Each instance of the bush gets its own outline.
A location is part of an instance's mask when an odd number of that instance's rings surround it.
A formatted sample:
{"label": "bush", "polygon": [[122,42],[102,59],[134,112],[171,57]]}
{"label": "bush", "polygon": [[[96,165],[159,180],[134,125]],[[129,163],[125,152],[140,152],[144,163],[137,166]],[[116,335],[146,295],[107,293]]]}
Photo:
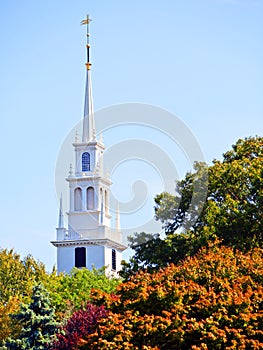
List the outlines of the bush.
{"label": "bush", "polygon": [[73,313],[66,323],[61,329],[53,346],[53,349],[66,350],[73,350],[78,348],[78,346],[82,344],[84,338],[88,335],[94,332],[96,328],[98,320],[102,317],[106,317],[106,312],[103,306],[101,307],[97,307],[88,303],[85,310],[79,310]]}

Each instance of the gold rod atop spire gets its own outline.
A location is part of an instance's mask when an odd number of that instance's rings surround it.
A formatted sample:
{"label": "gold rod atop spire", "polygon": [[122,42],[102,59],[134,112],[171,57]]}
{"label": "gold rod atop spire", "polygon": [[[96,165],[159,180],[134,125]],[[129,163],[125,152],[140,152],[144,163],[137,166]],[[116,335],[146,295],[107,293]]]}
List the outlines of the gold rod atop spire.
{"label": "gold rod atop spire", "polygon": [[87,51],[87,61],[85,65],[86,65],[87,70],[90,70],[91,68],[90,57],[90,53],[89,49],[90,51],[89,36],[90,38],[89,29],[89,23],[91,22],[91,18],[90,20],[89,15],[87,15],[86,19],[85,19],[81,21],[81,25],[86,25],[87,27],[87,34],[86,32],[87,41],[86,45]]}

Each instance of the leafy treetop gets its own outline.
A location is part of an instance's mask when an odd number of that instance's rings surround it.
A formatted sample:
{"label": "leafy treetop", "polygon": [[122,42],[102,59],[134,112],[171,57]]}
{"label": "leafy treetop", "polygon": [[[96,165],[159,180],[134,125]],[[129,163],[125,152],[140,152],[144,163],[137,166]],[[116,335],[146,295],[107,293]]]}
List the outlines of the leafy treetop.
{"label": "leafy treetop", "polygon": [[172,262],[177,262],[188,256],[195,254],[201,247],[218,238],[226,245],[245,251],[255,247],[262,247],[263,233],[263,137],[252,137],[238,140],[231,150],[225,153],[222,161],[214,160],[212,165],[208,167],[202,163],[196,163],[192,173],[187,173],[184,179],[176,183],[176,194],[162,193],[155,198],[155,209],[156,219],[161,221],[165,229],[165,238],[161,239],[158,235],[152,235],[148,242],[140,243],[140,233],[133,239],[132,244],[135,253],[129,263],[124,263],[121,275],[126,278],[142,269],[155,270]]}

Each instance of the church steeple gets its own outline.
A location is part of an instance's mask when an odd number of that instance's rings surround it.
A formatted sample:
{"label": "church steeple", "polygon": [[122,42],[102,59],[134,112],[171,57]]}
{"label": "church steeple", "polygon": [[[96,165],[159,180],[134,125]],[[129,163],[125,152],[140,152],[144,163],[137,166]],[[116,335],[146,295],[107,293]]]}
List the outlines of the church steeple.
{"label": "church steeple", "polygon": [[86,143],[96,139],[95,123],[94,119],[93,98],[92,93],[91,70],[90,53],[90,49],[89,36],[90,38],[89,29],[89,24],[91,20],[87,14],[87,18],[80,23],[87,26],[87,31],[86,35],[87,39],[86,47],[87,51],[87,62],[85,63],[86,67],[86,85],[85,90],[84,111],[83,122],[82,143]]}
{"label": "church steeple", "polygon": [[91,80],[90,46],[89,41],[89,28],[90,18],[88,17],[80,23],[87,25],[87,41],[86,84],[82,139],[80,141],[77,132],[73,145],[75,153],[74,167],[70,166],[70,171],[66,180],[69,185],[69,209],[67,212],[67,230],[64,226],[62,210],[62,198],[60,201],[60,207],[56,241],[52,241],[52,244],[57,247],[57,258],[58,272],[65,272],[70,273],[73,267],[100,268],[106,265],[106,273],[112,274],[117,276],[117,271],[121,269],[122,251],[127,248],[122,243],[122,234],[120,229],[118,209],[116,216],[116,228],[111,228],[111,216],[109,210],[110,189],[111,183],[109,176],[104,173],[103,166],[103,156],[105,148],[102,142],[102,138],[96,140]]}

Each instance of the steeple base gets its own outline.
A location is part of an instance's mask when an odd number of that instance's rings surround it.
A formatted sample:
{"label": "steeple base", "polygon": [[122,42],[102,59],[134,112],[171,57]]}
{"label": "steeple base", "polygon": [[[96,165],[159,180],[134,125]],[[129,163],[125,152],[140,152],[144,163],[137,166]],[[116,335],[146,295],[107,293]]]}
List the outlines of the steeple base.
{"label": "steeple base", "polygon": [[118,277],[118,272],[121,268],[122,251],[127,247],[109,239],[78,239],[76,240],[71,240],[51,241],[52,244],[57,247],[57,266],[58,272],[69,273],[75,267],[81,268],[85,267],[91,270],[93,268],[99,269],[106,266],[105,274],[109,276]]}

